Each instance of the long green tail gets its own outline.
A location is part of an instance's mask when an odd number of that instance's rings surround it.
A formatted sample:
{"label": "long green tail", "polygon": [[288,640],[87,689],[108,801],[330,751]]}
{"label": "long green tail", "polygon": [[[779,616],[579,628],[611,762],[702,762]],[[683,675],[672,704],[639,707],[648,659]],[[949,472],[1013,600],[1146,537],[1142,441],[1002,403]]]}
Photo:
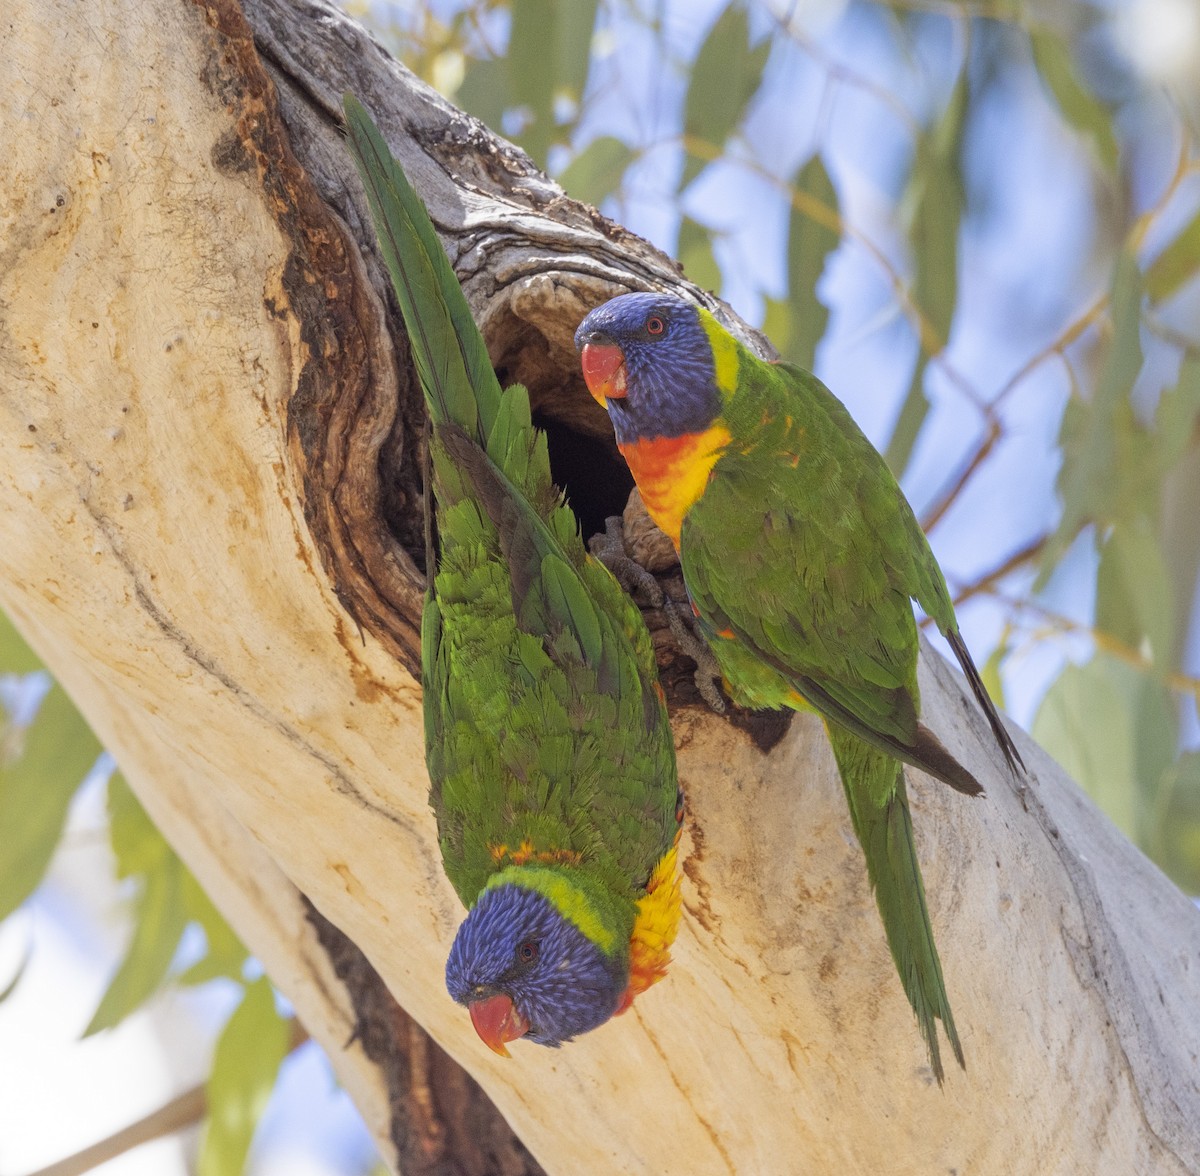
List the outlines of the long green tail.
{"label": "long green tail", "polygon": [[965,1062],[947,996],[913,840],[912,826],[901,762],[832,724],[826,726],[841,774],[855,832],[863,848],[869,875],[895,965],[927,1046],[932,1069],[940,1085],[944,1079],[936,1021],[939,1017],[957,1061],[965,1070]]}
{"label": "long green tail", "polygon": [[[434,426],[455,425],[481,447],[510,480],[536,506],[544,506],[551,486],[548,456],[543,441],[537,442],[532,431],[527,393],[518,386],[502,391],[460,285],[425,209],[364,108],[352,95],[345,95],[344,106],[350,148],[364,185],[381,249],[407,327],[415,365]],[[440,478],[448,473],[443,462],[437,469]]]}

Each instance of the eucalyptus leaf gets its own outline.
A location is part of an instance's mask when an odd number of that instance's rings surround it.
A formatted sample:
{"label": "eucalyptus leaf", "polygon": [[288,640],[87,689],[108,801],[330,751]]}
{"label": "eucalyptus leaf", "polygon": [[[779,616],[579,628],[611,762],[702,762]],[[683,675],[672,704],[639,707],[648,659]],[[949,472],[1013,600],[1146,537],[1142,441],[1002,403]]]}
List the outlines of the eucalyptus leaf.
{"label": "eucalyptus leaf", "polygon": [[[964,195],[960,167],[963,131],[967,116],[969,92],[965,74],[960,74],[945,108],[936,123],[919,138],[905,202],[909,209],[909,236],[915,267],[912,296],[936,338],[935,353],[943,348],[948,340],[957,302],[958,239],[964,206]],[[922,339],[907,392],[884,456],[898,479],[908,465],[917,436],[930,408],[925,389],[925,375],[930,353],[928,341]]]}
{"label": "eucalyptus leaf", "polygon": [[199,925],[205,934],[206,950],[205,955],[176,978],[179,983],[191,985],[203,983],[217,977],[241,979],[248,954],[245,947],[192,874],[185,868],[183,875],[183,904],[189,920]]}
{"label": "eucalyptus leaf", "polygon": [[1123,252],[1115,265],[1111,297],[1113,331],[1096,391],[1090,402],[1073,396],[1065,408],[1059,435],[1063,458],[1056,486],[1063,508],[1058,527],[1045,547],[1036,589],[1040,589],[1082,527],[1089,521],[1102,524],[1149,509],[1146,491],[1155,489],[1144,456],[1152,442],[1132,410],[1131,393],[1143,362],[1140,334],[1142,277],[1133,256]]}
{"label": "eucalyptus leaf", "polygon": [[464,70],[463,79],[456,94],[456,101],[462,108],[490,127],[498,130],[502,128],[505,112],[514,104],[509,86],[509,67],[506,59],[468,59]]}
{"label": "eucalyptus leaf", "polygon": [[1077,74],[1069,48],[1057,33],[1045,27],[1038,27],[1029,31],[1035,66],[1066,121],[1089,140],[1105,170],[1115,174],[1118,156],[1118,147],[1110,111],[1084,87]]}
{"label": "eucalyptus leaf", "polygon": [[1200,421],[1200,356],[1188,355],[1182,360],[1176,385],[1161,394],[1155,416],[1155,430],[1158,441],[1158,466],[1160,474],[1171,470],[1188,450],[1194,446],[1197,426]]}
{"label": "eucalyptus leaf", "polygon": [[225,1026],[215,1048],[212,1068],[207,1084],[208,1115],[201,1140],[197,1165],[198,1176],[236,1176],[243,1172],[254,1132],[271,1096],[282,1061],[288,1053],[290,1034],[288,1023],[277,1014],[270,982],[264,977],[247,986],[243,999]]}
{"label": "eucalyptus leaf", "polygon": [[110,842],[115,858],[117,876],[122,879],[151,873],[161,868],[176,855],[153,823],[121,773],[117,771],[109,778],[107,796]]}
{"label": "eucalyptus leaf", "polygon": [[1007,710],[1001,667],[1009,651],[1009,641],[1007,631],[1005,637],[991,653],[980,668],[980,676],[989,695],[999,710]]}
{"label": "eucalyptus leaf", "polygon": [[1105,653],[1098,653],[1085,665],[1069,665],[1050,687],[1034,719],[1032,735],[1092,797],[1126,835],[1144,846],[1139,815],[1139,795],[1153,794],[1174,759],[1177,734],[1174,703],[1168,690],[1130,666]]}
{"label": "eucalyptus leaf", "polygon": [[1153,824],[1151,850],[1155,860],[1185,892],[1194,896],[1200,895],[1200,752],[1184,753],[1164,774],[1162,786],[1153,806]]}
{"label": "eucalyptus leaf", "polygon": [[626,170],[636,156],[628,145],[613,136],[602,136],[594,140],[569,163],[558,178],[560,185],[575,199],[597,206],[620,186]]}
{"label": "eucalyptus leaf", "polygon": [[[794,204],[788,222],[788,298],[792,321],[785,347],[776,341],[785,358],[809,370],[814,366],[816,348],[825,332],[830,311],[817,295],[816,288],[829,257],[839,245],[838,233],[817,220]],[[837,215],[840,211],[836,192],[821,156],[815,153],[799,170],[792,182],[793,189],[808,196]]]}
{"label": "eucalyptus leaf", "polygon": [[[769,38],[753,49],[749,42],[749,20],[745,10],[739,3],[731,3],[719,15],[701,46],[693,63],[684,105],[684,137],[708,143],[715,149],[721,149],[740,122],[751,98],[758,92],[770,47]],[[695,179],[709,161],[689,150],[678,187],[680,192]]]}
{"label": "eucalyptus leaf", "polygon": [[578,108],[586,82],[598,0],[571,0],[571,4],[551,0],[512,0],[509,47],[506,62],[511,103],[526,110],[529,120],[516,139],[543,169],[550,146],[567,140],[574,119],[559,120],[555,103],[562,97]]}
{"label": "eucalyptus leaf", "polygon": [[1151,301],[1157,303],[1165,301],[1200,272],[1200,213],[1197,213],[1162,251],[1147,268],[1145,280],[1146,291]]}
{"label": "eucalyptus leaf", "polygon": [[711,230],[685,215],[681,220],[676,250],[678,258],[688,279],[700,287],[715,292],[721,290],[721,273],[713,251]]}
{"label": "eucalyptus leaf", "polygon": [[8,616],[0,610],[0,673],[25,674],[43,669],[41,661],[28,645]]}
{"label": "eucalyptus leaf", "polygon": [[960,167],[963,132],[967,115],[969,91],[964,73],[959,78],[938,121],[918,142],[908,200],[913,210],[909,235],[916,266],[914,293],[917,302],[942,343],[948,340],[957,300],[958,239],[965,200]]}
{"label": "eucalyptus leaf", "polygon": [[0,919],[5,918],[28,898],[39,885],[61,837],[70,802],[103,749],[61,686],[54,684],[48,692],[26,734],[23,753],[14,762],[0,766],[0,827],[5,831],[0,841]]}
{"label": "eucalyptus leaf", "polygon": [[1097,579],[1096,626],[1137,650],[1146,642],[1154,663],[1165,666],[1173,648],[1175,608],[1169,571],[1156,535],[1146,519],[1116,525],[1103,543]]}
{"label": "eucalyptus leaf", "polygon": [[930,406],[924,387],[924,380],[929,358],[920,350],[907,391],[884,453],[885,458],[894,476],[899,480],[907,467],[918,435],[928,413]]}
{"label": "eucalyptus leaf", "polygon": [[146,874],[142,892],[135,906],[135,928],[127,953],[112,979],[84,1033],[84,1037],[115,1026],[137,1009],[156,992],[166,977],[187,922],[182,896],[182,864],[173,855],[161,867]]}

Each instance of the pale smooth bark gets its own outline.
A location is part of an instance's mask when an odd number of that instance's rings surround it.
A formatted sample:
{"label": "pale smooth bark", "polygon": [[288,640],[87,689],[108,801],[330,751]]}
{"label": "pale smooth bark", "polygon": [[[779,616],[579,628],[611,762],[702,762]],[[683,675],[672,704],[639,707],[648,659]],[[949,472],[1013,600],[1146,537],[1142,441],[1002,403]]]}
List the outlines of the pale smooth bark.
{"label": "pale smooth bark", "polygon": [[365,223],[363,201],[335,127],[341,91],[352,87],[375,113],[443,231],[502,373],[527,380],[544,413],[605,445],[604,424],[576,376],[570,336],[584,310],[622,287],[685,287],[671,261],[565,197],[524,160],[414,81],[345,18],[320,4],[245,0],[253,43],[234,0],[11,1],[0,31],[2,250],[0,286],[0,601],[90,719],[156,820],[323,1044],[389,1157],[389,1095],[380,1064],[346,1041],[359,1018],[357,984],[338,982],[303,910],[302,893],[363,952],[400,1005],[479,1080],[541,1163],[552,1173],[865,1172],[911,1173],[1200,1172],[1200,916],[1027,738],[1019,741],[1032,775],[1024,791],[1008,776],[960,679],[926,650],[922,677],[927,721],[988,788],[973,802],[911,772],[914,816],[935,927],[969,1067],[936,1087],[888,954],[825,739],[815,721],[798,717],[777,742],[678,700],[673,714],[688,805],[685,917],[671,974],[624,1017],[558,1052],[519,1043],[507,1062],[484,1050],[442,986],[444,959],[462,911],[441,870],[422,759],[416,640],[422,579],[408,552],[418,549],[417,399]]}

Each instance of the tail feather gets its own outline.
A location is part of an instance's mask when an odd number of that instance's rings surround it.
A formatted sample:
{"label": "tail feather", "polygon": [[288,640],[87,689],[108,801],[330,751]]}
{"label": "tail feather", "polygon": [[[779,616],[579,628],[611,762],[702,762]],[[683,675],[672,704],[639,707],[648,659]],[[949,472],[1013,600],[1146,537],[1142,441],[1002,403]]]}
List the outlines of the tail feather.
{"label": "tail feather", "polygon": [[450,263],[422,204],[361,104],[351,95],[344,96],[344,108],[350,148],[365,188],[380,244],[410,336],[414,360],[434,424],[454,422],[485,447],[494,425],[503,397],[484,344]]}
{"label": "tail feather", "polygon": [[944,634],[959,663],[975,697],[985,715],[998,744],[1013,774],[1026,772],[1025,765],[995,705],[989,695],[976,666],[958,630],[949,628]]}
{"label": "tail feather", "polygon": [[895,966],[927,1047],[931,1068],[940,1086],[945,1081],[936,1021],[940,1020],[956,1060],[965,1070],[965,1061],[947,996],[914,844],[911,819],[901,763],[851,735],[830,726],[828,730],[841,773],[854,828],[865,855],[868,872]]}
{"label": "tail feather", "polygon": [[961,793],[972,796],[981,796],[984,790],[977,780],[945,747],[935,733],[923,724],[918,723],[916,739],[909,750],[911,759],[914,764]]}

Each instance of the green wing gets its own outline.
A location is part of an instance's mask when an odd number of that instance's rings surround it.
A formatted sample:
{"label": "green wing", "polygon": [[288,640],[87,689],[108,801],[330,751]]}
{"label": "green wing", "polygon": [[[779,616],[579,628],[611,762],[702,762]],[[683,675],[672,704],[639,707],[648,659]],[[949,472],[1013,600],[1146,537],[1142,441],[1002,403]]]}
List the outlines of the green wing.
{"label": "green wing", "polygon": [[[733,688],[751,705],[785,706],[793,689],[821,713],[876,746],[926,769],[962,791],[979,792],[979,786],[919,721],[916,626],[911,601],[915,598],[937,619],[953,612],[945,583],[912,512],[885,463],[838,400],[812,375],[790,365],[765,365],[749,356],[741,365],[743,384],[727,406],[726,419],[734,439],[701,497],[684,519],[681,544],[687,589],[712,631],[712,645]],[[744,527],[745,518],[762,518],[761,529]]]}
{"label": "green wing", "polygon": [[673,742],[657,679],[652,643],[637,608],[604,568],[587,555],[573,515],[553,486],[544,436],[532,429],[527,392],[518,386],[501,392],[467,303],[423,206],[360,105],[348,96],[345,105],[350,140],[405,322],[433,426],[431,449],[440,551],[422,625],[427,760],[446,873],[468,906],[491,874],[519,853],[577,864],[594,872],[610,889],[635,896],[677,833],[677,786]]}

